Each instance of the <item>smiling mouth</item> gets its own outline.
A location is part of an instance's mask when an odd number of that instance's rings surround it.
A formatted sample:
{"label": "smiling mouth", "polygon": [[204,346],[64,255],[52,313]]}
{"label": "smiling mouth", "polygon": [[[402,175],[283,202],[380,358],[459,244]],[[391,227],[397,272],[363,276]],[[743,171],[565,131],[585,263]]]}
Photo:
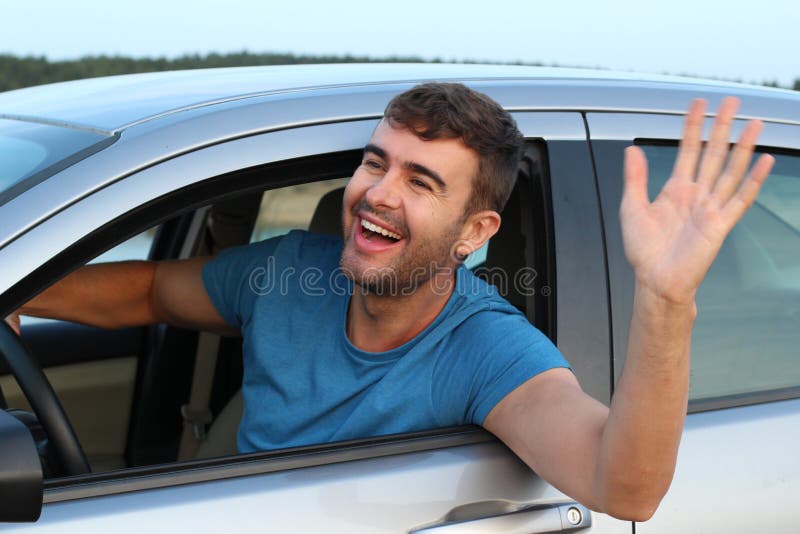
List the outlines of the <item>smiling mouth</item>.
{"label": "smiling mouth", "polygon": [[358,233],[360,238],[362,238],[362,243],[370,248],[375,247],[380,247],[376,251],[395,244],[403,239],[401,235],[374,222],[359,217],[359,228]]}
{"label": "smiling mouth", "polygon": [[386,238],[391,241],[395,242],[401,239],[400,235],[378,225],[361,218],[362,231],[365,237],[369,239],[378,236]]}

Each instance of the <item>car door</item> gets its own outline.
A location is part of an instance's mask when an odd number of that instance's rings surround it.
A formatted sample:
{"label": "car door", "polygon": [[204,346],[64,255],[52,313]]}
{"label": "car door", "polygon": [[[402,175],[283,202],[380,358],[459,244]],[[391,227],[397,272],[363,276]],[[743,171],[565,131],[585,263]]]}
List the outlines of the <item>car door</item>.
{"label": "car door", "polygon": [[[46,481],[43,515],[35,528],[46,532],[131,531],[176,529],[197,532],[252,530],[360,532],[422,531],[427,528],[499,529],[503,531],[549,532],[580,528],[587,532],[630,532],[632,524],[586,510],[538,477],[491,435],[471,426],[329,444],[314,444],[296,449],[166,464]],[[2,258],[24,257],[36,276],[23,279],[9,291],[34,292],[31,285],[60,275],[122,235],[131,235],[172,215],[241,192],[336,177],[343,162],[352,162],[352,153],[366,144],[377,118],[295,127],[244,137],[188,152],[120,179],[51,217],[0,251]],[[548,243],[534,261],[547,276],[531,286],[546,314],[545,327],[572,363],[586,390],[606,404],[610,397],[610,353],[607,292],[599,220],[599,209],[583,121],[579,113],[516,113],[520,127],[538,150],[532,165],[539,165],[537,184],[529,188],[519,203],[543,202],[550,215],[542,216],[542,228],[532,228],[532,221],[521,221],[522,228]],[[5,525],[0,528],[11,531],[28,527]],[[4,302],[15,302],[15,295],[6,293]]]}
{"label": "car door", "polygon": [[[689,410],[672,486],[651,521],[636,525],[636,532],[797,532],[796,496],[800,490],[800,457],[796,454],[800,435],[800,362],[797,358],[800,291],[800,127],[790,121],[767,120],[758,151],[776,155],[776,165],[754,205],[727,238],[697,295],[698,315],[693,333]],[[676,114],[589,113],[588,117],[604,209],[614,323],[615,371],[622,371],[633,292],[633,278],[623,254],[618,218],[614,216],[621,198],[622,148],[633,143],[644,149],[650,164],[650,194],[652,200],[669,175],[682,127],[682,117]],[[757,116],[745,95],[741,114]],[[780,103],[771,102],[772,117],[779,115]],[[736,121],[735,130],[741,131],[744,121]]]}

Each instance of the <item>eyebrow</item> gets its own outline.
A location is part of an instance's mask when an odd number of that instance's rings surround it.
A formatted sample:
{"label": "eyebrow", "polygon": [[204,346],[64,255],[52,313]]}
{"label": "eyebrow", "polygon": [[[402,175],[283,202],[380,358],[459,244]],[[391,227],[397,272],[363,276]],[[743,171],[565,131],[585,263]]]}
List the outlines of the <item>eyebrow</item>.
{"label": "eyebrow", "polygon": [[[447,190],[447,185],[445,182],[437,172],[421,164],[413,162],[404,162],[403,167],[416,173],[424,175],[433,180],[443,190]],[[365,153],[370,152],[383,159],[388,159],[386,151],[379,147],[373,144],[367,144],[364,149]]]}
{"label": "eyebrow", "polygon": [[374,154],[383,159],[387,159],[387,155],[385,151],[381,148],[373,144],[367,144],[364,149],[364,152],[370,152]]}

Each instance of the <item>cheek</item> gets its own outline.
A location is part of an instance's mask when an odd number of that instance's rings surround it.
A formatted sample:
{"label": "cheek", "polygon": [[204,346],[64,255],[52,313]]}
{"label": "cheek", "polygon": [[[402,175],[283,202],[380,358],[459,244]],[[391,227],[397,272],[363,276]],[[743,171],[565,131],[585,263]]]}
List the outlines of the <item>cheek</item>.
{"label": "cheek", "polygon": [[415,218],[414,223],[415,227],[439,246],[450,246],[456,241],[461,239],[464,226],[462,219],[463,211],[458,207],[445,203],[439,202],[435,199],[424,199],[419,204],[417,213],[425,215]]}
{"label": "cheek", "polygon": [[419,195],[410,195],[404,199],[402,220],[406,230],[412,241],[416,242],[422,240],[438,240],[439,233],[443,222],[447,222],[446,216],[443,212],[441,205],[429,198]]}
{"label": "cheek", "polygon": [[443,202],[442,199],[429,195],[420,195],[408,202],[408,212],[415,214],[415,224],[433,228],[438,228],[449,227],[453,221],[457,219],[460,214],[456,209],[447,202]]}
{"label": "cheek", "polygon": [[354,218],[353,213],[353,208],[359,203],[367,188],[367,181],[360,177],[357,171],[350,180],[345,188],[343,199],[342,211],[343,217],[343,228],[345,235],[349,235]]}

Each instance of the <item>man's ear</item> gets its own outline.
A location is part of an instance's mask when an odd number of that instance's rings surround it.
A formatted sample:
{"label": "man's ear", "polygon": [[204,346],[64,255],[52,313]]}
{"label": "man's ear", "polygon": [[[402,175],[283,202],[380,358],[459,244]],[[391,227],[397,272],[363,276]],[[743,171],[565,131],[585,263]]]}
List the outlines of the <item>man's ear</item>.
{"label": "man's ear", "polygon": [[484,243],[490,239],[499,229],[501,222],[501,217],[496,211],[490,210],[484,210],[470,215],[464,224],[460,239],[456,244],[455,254],[462,261],[466,256],[482,247]]}

